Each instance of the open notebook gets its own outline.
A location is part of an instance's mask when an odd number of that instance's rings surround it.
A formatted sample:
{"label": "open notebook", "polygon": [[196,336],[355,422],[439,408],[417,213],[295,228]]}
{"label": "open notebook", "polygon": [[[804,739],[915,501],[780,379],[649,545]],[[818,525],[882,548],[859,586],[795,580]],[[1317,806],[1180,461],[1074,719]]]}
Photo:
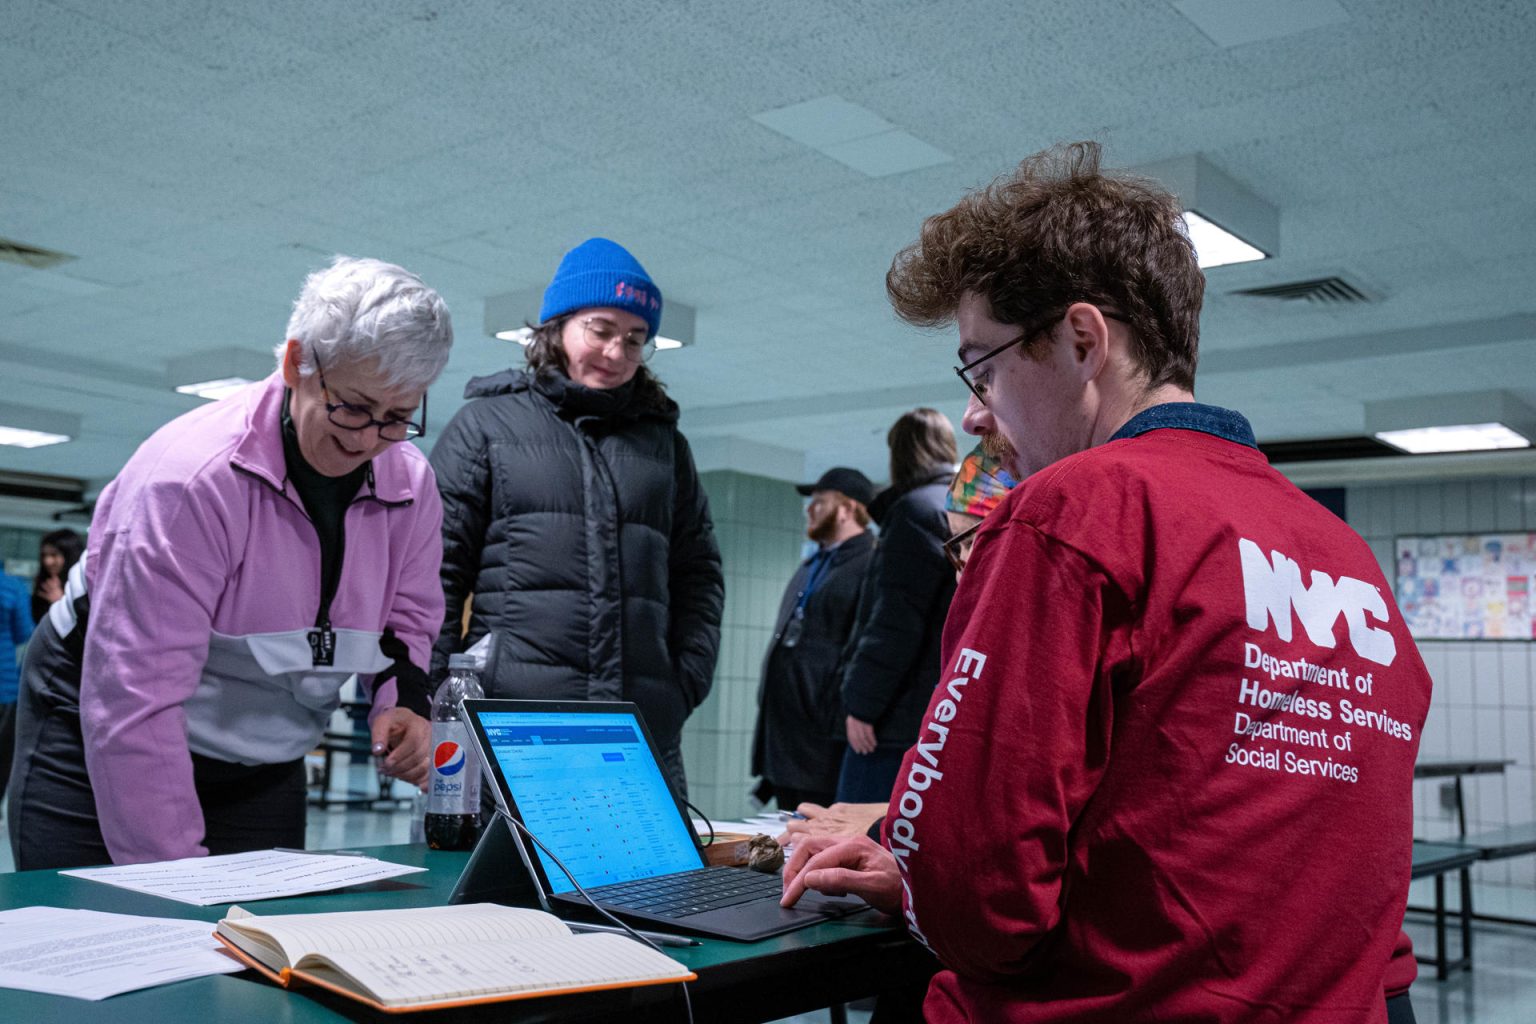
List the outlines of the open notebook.
{"label": "open notebook", "polygon": [[385,1012],[396,1013],[566,993],[689,981],[696,977],[685,966],[623,935],[598,933],[575,935],[556,918],[540,911],[487,904],[333,913],[255,916],[235,906],[214,933],[239,959],[286,987],[298,979],[355,999]]}

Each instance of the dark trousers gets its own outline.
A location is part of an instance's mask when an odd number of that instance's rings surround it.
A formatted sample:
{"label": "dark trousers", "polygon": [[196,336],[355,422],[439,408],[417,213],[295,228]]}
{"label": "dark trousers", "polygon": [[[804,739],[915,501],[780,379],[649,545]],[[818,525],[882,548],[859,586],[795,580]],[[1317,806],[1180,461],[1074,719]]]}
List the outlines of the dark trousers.
{"label": "dark trousers", "polygon": [[1404,992],[1396,996],[1387,999],[1386,1003],[1388,1024],[1416,1024],[1416,1019],[1408,992]]}
{"label": "dark trousers", "polygon": [[0,799],[3,799],[9,782],[15,748],[15,726],[17,703],[0,704]]}
{"label": "dark trousers", "polygon": [[890,800],[906,750],[878,748],[868,755],[861,755],[848,748],[844,753],[836,794],[836,801],[859,803],[884,802]]}

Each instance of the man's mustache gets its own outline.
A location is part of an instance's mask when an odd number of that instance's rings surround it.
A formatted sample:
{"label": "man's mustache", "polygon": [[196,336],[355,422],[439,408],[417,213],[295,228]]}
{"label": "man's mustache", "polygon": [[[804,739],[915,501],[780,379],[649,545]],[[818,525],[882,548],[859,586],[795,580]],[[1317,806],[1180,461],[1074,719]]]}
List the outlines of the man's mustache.
{"label": "man's mustache", "polygon": [[986,455],[992,458],[1006,463],[1012,459],[1015,453],[1013,448],[1000,433],[988,433],[982,437],[981,444],[983,450]]}

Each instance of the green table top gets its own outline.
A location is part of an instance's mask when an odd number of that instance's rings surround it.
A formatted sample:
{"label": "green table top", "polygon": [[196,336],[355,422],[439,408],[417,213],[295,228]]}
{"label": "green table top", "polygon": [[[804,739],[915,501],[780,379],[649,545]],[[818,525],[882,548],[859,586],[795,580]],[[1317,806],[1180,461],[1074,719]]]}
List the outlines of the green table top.
{"label": "green table top", "polygon": [[[353,1002],[305,987],[286,992],[249,971],[240,974],[199,978],[120,995],[98,1002],[0,989],[0,1020],[34,1023],[103,1021],[172,1024],[179,1021],[339,1022],[349,1020],[403,1019],[412,1021],[508,1019],[508,1006],[518,1006],[518,1021],[584,1019],[577,1002],[587,999],[596,1020],[625,1009],[631,1002],[654,1003],[676,998],[670,987],[585,997],[560,997],[458,1011],[386,1017]],[[704,938],[696,948],[666,948],[665,952],[701,975],[689,990],[700,993],[796,978],[798,972],[832,970],[841,958],[904,955],[916,948],[886,919],[869,912],[749,944]],[[314,913],[444,905],[469,854],[430,850],[422,844],[365,848],[363,853],[400,864],[426,867],[429,871],[331,892],[251,903],[247,908],[258,914]],[[198,907],[46,871],[0,874],[0,909],[39,905],[217,922],[228,906]]]}

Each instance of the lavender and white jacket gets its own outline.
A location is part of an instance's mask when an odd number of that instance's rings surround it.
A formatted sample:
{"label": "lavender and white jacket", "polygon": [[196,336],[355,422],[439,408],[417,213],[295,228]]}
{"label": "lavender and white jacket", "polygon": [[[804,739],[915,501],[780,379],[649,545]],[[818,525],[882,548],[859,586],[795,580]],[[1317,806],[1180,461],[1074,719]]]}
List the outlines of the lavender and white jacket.
{"label": "lavender and white jacket", "polygon": [[[116,864],[201,855],[204,827],[188,752],[242,764],[280,763],[301,757],[319,742],[344,681],[355,672],[364,684],[391,664],[378,645],[386,627],[406,643],[412,663],[425,668],[442,619],[440,505],[432,469],[412,444],[394,445],[372,461],[369,477],[346,512],[343,567],[328,617],[336,636],[333,664],[316,667],[309,640],[322,600],[319,538],[286,474],[280,424],[284,384],[278,374],[174,420],[150,436],[100,496],[89,537],[85,576],[92,599],[81,681],[80,710],[85,752],[104,840]],[[373,716],[396,704],[392,679],[373,695]]]}

